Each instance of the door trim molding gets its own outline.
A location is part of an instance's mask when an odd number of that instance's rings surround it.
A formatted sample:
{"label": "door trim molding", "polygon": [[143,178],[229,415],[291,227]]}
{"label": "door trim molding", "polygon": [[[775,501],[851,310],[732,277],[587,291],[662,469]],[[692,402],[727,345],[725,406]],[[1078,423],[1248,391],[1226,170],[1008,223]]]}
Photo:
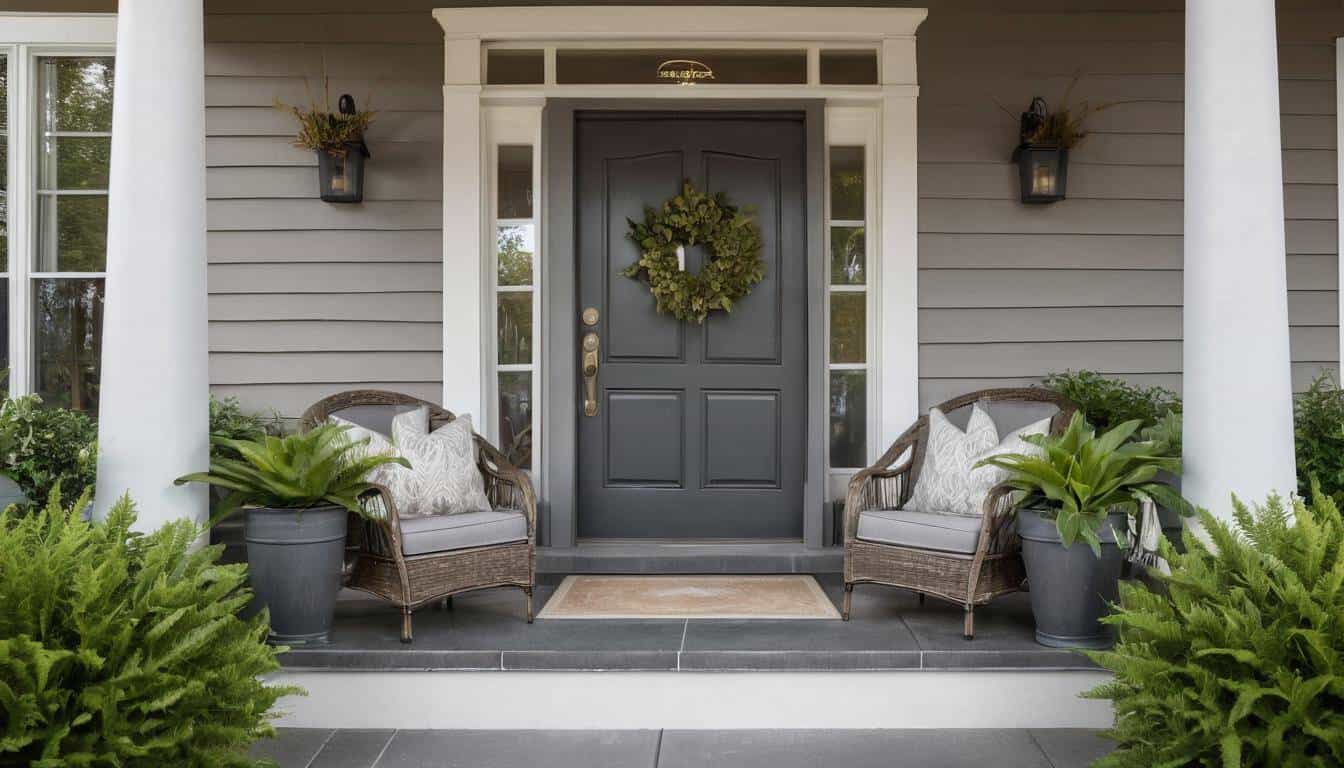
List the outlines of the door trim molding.
{"label": "door trim molding", "polygon": [[577,328],[578,319],[575,241],[575,121],[579,111],[652,112],[683,111],[792,112],[804,115],[806,156],[807,286],[807,404],[803,517],[804,545],[822,547],[825,509],[827,400],[824,327],[827,273],[822,235],[825,170],[824,101],[819,99],[791,100],[688,100],[670,104],[666,100],[590,99],[550,99],[543,110],[543,156],[545,194],[543,258],[547,277],[543,289],[541,432],[548,467],[542,474],[542,543],[555,547],[573,547],[577,536],[578,411]]}

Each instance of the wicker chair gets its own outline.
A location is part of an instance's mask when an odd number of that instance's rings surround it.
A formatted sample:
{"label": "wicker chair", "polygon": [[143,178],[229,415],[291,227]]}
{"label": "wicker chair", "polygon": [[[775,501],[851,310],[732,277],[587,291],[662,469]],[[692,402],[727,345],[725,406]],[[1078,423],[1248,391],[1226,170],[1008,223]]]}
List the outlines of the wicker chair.
{"label": "wicker chair", "polygon": [[[478,434],[474,435],[478,461],[492,509],[520,511],[526,518],[526,539],[489,545],[416,554],[404,554],[402,524],[388,489],[378,486],[366,496],[367,503],[379,498],[385,512],[378,520],[351,515],[347,548],[354,556],[347,569],[347,586],[378,596],[402,609],[402,642],[412,642],[412,612],[419,607],[467,591],[502,586],[516,586],[525,593],[527,622],[533,619],[532,599],[535,577],[536,496],[527,475],[510,464],[499,450]],[[362,389],[332,395],[311,406],[300,419],[300,429],[305,431],[325,422],[329,416],[383,410],[388,421],[399,407],[427,405],[431,429],[454,420],[454,414],[434,404],[400,393]]]}
{"label": "wicker chair", "polygon": [[[844,584],[843,619],[849,620],[853,587],[860,583],[879,584],[913,590],[921,597],[928,594],[963,606],[965,638],[974,638],[973,609],[1001,595],[1021,590],[1025,574],[1020,555],[1020,542],[1011,523],[1010,488],[1001,485],[990,491],[983,503],[983,514],[974,553],[952,552],[857,539],[861,512],[900,509],[908,500],[921,470],[927,444],[929,418],[925,414],[900,436],[874,465],[857,473],[849,484],[844,513]],[[1042,418],[1048,409],[1057,409],[1050,426],[1054,434],[1063,430],[1077,406],[1063,397],[1043,388],[981,390],[958,397],[936,406],[947,415],[983,402],[988,407],[1037,409],[1032,421]],[[1000,428],[1000,434],[1025,426],[1025,422]]]}

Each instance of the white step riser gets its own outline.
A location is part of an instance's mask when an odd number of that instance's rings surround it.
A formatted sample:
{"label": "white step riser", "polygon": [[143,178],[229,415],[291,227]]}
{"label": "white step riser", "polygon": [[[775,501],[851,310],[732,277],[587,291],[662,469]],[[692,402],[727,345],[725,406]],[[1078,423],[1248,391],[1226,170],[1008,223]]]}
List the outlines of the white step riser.
{"label": "white step riser", "polygon": [[273,682],[301,685],[310,695],[284,699],[279,708],[286,713],[277,725],[295,727],[437,729],[591,729],[950,728],[1106,728],[1113,722],[1109,702],[1080,699],[1077,695],[1107,678],[1104,673],[1051,671],[1037,672],[704,672],[349,672],[295,671],[274,675]]}

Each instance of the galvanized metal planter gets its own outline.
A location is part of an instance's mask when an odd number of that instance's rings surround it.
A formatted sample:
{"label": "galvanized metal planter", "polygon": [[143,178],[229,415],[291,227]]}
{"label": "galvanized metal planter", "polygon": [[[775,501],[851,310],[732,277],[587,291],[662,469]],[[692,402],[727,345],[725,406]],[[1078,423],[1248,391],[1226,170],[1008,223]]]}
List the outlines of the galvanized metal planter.
{"label": "galvanized metal planter", "polygon": [[251,585],[256,595],[256,605],[269,608],[271,629],[268,642],[281,645],[312,645],[328,643],[341,581],[349,511],[336,505],[301,509],[252,508],[246,511],[246,543]]}
{"label": "galvanized metal planter", "polygon": [[1100,559],[1085,543],[1078,542],[1067,548],[1063,545],[1054,520],[1043,517],[1036,509],[1019,509],[1016,518],[1018,536],[1022,542],[1022,554],[1026,569],[1038,643],[1049,647],[1091,649],[1109,648],[1113,643],[1113,636],[1109,628],[1100,623],[1110,604],[1116,602],[1124,558],[1111,530],[1124,531],[1128,521],[1124,514],[1110,515],[1098,535],[1102,542]]}

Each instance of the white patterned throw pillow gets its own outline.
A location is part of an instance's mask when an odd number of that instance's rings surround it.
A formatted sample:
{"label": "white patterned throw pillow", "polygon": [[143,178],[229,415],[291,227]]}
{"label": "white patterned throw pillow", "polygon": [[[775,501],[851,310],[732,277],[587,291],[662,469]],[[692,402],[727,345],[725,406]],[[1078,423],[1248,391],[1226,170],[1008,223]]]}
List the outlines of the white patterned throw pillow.
{"label": "white patterned throw pillow", "polygon": [[970,494],[967,500],[972,506],[966,510],[966,515],[977,516],[983,514],[983,500],[994,487],[1008,480],[1010,474],[1008,470],[990,465],[975,468],[974,464],[984,459],[996,456],[1010,454],[1020,454],[1030,456],[1041,456],[1044,452],[1040,447],[1026,440],[1024,436],[1049,434],[1052,417],[1047,417],[1018,430],[1013,431],[997,445],[977,455],[973,459],[970,477]]}
{"label": "white patterned throw pillow", "polygon": [[[400,516],[414,516],[414,512],[409,511],[414,503],[410,490],[411,471],[397,464],[385,464],[369,472],[364,480],[387,487]],[[402,456],[396,445],[385,435],[336,416],[329,416],[328,421],[333,424],[346,427],[346,436],[353,442],[368,441],[360,452],[362,456],[376,455]],[[428,416],[427,408],[422,407],[397,414],[393,417],[392,426],[394,434],[398,429],[423,431],[427,430]]]}
{"label": "white patterned throw pillow", "polygon": [[904,509],[934,514],[967,515],[970,504],[970,470],[977,455],[999,443],[997,429],[992,419],[978,404],[974,405],[966,431],[956,428],[938,408],[931,409],[929,415],[928,442],[919,476],[912,494]]}
{"label": "white patterned throw pillow", "polygon": [[484,481],[476,462],[471,417],[463,413],[450,422],[430,432],[427,425],[412,427],[394,424],[394,442],[411,464],[408,493],[412,498],[412,515],[447,515],[486,511],[492,509],[484,491]]}

